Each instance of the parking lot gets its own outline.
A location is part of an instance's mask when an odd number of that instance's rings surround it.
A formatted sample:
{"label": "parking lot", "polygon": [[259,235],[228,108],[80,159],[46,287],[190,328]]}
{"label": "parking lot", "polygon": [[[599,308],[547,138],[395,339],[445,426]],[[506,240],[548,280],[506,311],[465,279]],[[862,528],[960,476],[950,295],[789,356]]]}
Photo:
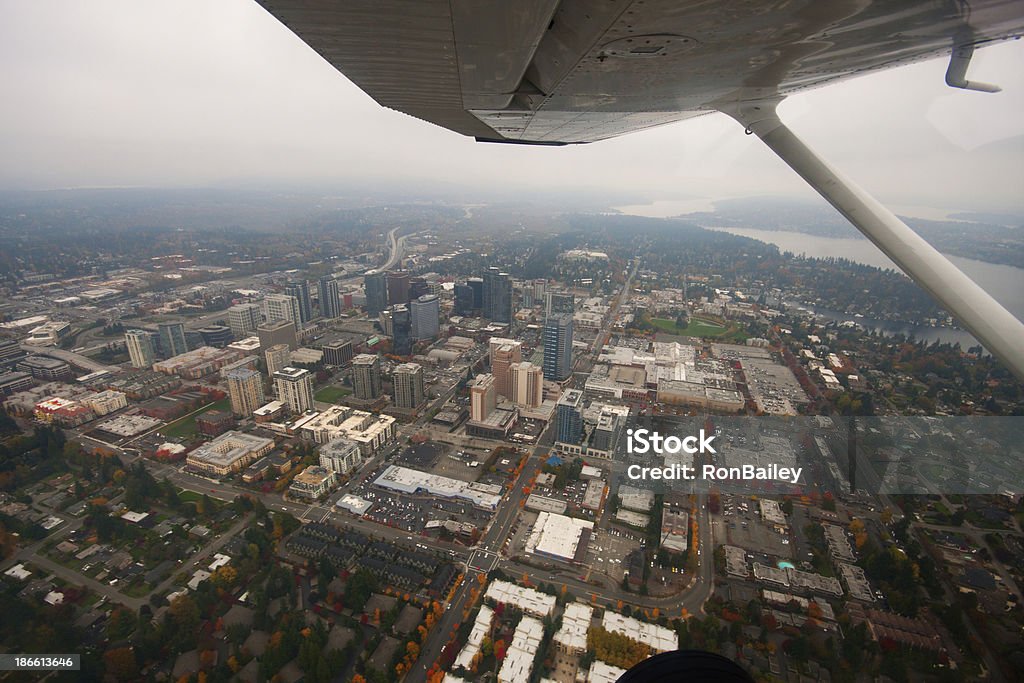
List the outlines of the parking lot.
{"label": "parking lot", "polygon": [[[781,534],[762,521],[758,509],[758,502],[745,496],[728,496],[722,495],[722,512],[715,517],[720,519],[725,528],[724,543],[741,547],[751,552],[760,553],[777,558],[790,559],[794,557],[795,547],[791,541],[790,534]],[[774,560],[770,564],[775,565]]]}
{"label": "parking lot", "polygon": [[617,582],[621,581],[626,567],[625,557],[642,545],[633,535],[618,528],[598,528],[592,537],[586,558],[586,562],[594,571],[602,573],[610,577]]}

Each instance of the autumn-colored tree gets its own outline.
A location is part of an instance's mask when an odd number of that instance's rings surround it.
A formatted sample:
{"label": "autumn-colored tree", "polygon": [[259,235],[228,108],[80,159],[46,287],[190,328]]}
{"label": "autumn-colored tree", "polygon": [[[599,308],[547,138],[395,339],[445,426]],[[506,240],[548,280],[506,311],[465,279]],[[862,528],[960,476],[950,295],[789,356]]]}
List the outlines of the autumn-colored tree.
{"label": "autumn-colored tree", "polygon": [[351,683],[366,683],[366,679],[361,675],[357,673],[358,674],[355,674],[351,680]]}
{"label": "autumn-colored tree", "polygon": [[104,654],[104,662],[107,672],[118,680],[123,681],[133,680],[137,674],[137,666],[134,649],[130,647],[123,647],[109,650]]}

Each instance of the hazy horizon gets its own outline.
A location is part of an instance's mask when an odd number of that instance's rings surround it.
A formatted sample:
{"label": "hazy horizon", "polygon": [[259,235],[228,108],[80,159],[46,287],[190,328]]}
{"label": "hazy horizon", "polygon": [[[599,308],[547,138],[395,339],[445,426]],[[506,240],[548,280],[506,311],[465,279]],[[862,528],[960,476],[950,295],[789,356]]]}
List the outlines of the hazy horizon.
{"label": "hazy horizon", "polygon": [[[482,144],[377,105],[253,1],[229,0],[212,5],[194,0],[140,4],[119,0],[22,3],[0,0],[4,23],[0,28],[0,84],[10,105],[0,112],[0,188],[18,190],[67,188],[302,187],[424,185],[457,194],[614,194],[629,203],[771,196],[811,199],[815,194],[758,141],[722,115],[711,115],[598,143],[554,149]],[[945,59],[933,60],[840,83],[791,98],[782,108],[783,118],[826,157],[887,204],[957,211],[1024,212],[1024,182],[1019,171],[1024,152],[1024,73],[1019,69],[1024,45],[1014,41],[977,51],[971,77],[1000,84],[1005,92],[993,95],[950,89],[943,82]]]}

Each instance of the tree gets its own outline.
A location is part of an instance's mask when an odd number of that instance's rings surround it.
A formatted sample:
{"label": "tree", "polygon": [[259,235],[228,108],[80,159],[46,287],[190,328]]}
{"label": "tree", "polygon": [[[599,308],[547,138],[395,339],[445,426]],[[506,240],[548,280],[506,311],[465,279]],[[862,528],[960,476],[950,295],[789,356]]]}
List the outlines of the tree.
{"label": "tree", "polygon": [[104,664],[108,673],[117,679],[125,681],[132,680],[137,676],[137,665],[133,648],[129,647],[110,649],[104,655]]}

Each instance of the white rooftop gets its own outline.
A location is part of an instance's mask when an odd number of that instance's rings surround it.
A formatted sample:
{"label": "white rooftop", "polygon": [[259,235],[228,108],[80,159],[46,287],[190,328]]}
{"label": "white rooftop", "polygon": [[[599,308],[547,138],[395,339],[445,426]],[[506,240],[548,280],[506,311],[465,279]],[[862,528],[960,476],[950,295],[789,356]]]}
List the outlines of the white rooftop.
{"label": "white rooftop", "polygon": [[678,635],[670,629],[653,624],[648,623],[610,611],[606,611],[603,618],[602,625],[605,630],[623,635],[641,643],[647,644],[654,652],[659,653],[678,649]]}
{"label": "white rooftop", "polygon": [[533,589],[527,588],[501,580],[496,580],[489,585],[484,597],[493,600],[498,603],[511,604],[532,615],[542,617],[552,614],[556,603],[556,597]]}

